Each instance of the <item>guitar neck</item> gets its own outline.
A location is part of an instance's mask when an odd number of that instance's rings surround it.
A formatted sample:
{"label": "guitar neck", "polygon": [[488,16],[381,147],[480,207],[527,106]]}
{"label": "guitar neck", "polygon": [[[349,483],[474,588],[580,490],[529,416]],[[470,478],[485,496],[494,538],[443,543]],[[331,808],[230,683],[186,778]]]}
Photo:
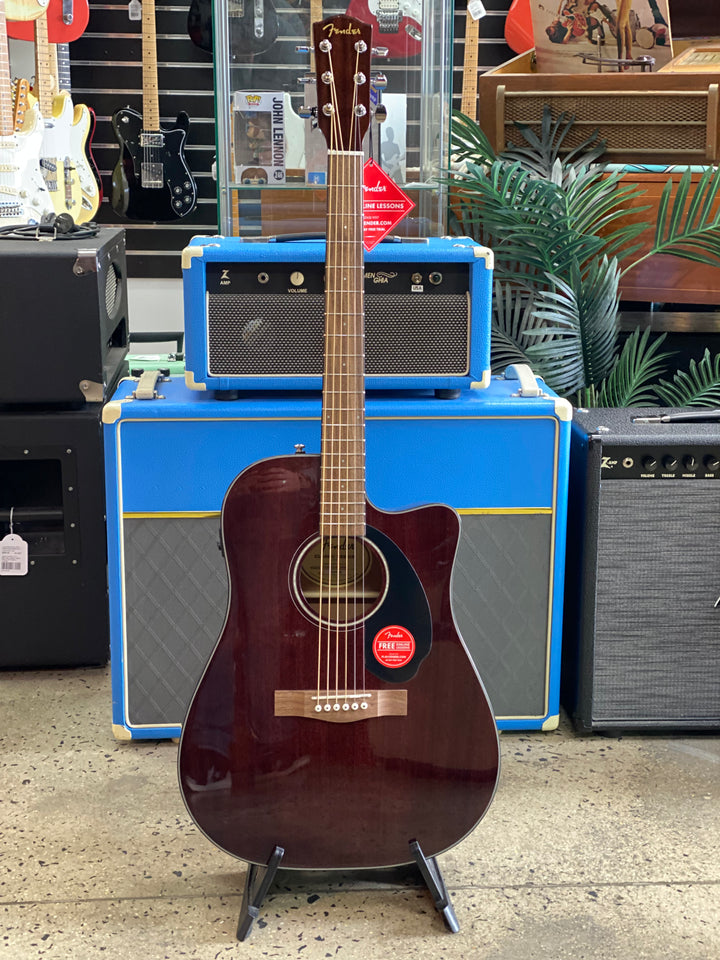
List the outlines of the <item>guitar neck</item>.
{"label": "guitar neck", "polygon": [[35,22],[35,49],[36,81],[40,111],[43,117],[48,118],[52,117],[53,107],[53,96],[57,91],[56,72],[53,71],[54,57],[48,37],[47,14],[46,10]]}
{"label": "guitar neck", "polygon": [[362,184],[363,154],[359,152],[340,152],[330,151],[328,161],[325,358],[323,394],[321,490],[321,534],[336,536],[362,536],[365,532],[364,324],[364,271],[362,217]]}
{"label": "guitar neck", "polygon": [[58,84],[60,90],[71,91],[70,59],[68,43],[54,44],[54,52],[56,61]]}
{"label": "guitar neck", "polygon": [[479,20],[472,16],[469,9],[466,15],[466,21],[464,45],[464,60],[462,85],[461,112],[472,119],[477,119],[477,87],[478,63]]}
{"label": "guitar neck", "polygon": [[143,0],[142,7],[142,66],[143,88],[143,126],[146,131],[160,131],[160,123],[158,89],[157,51],[155,11],[155,0]]}
{"label": "guitar neck", "polygon": [[0,136],[11,136],[14,130],[13,114],[7,32],[4,0],[0,0]]}

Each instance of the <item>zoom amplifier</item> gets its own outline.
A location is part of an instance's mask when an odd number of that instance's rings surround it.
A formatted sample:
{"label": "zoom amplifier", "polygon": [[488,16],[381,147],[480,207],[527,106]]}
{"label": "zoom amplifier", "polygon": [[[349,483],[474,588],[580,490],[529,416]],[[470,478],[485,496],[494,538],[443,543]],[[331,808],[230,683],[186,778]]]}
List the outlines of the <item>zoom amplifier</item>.
{"label": "zoom amplifier", "polygon": [[[720,729],[720,558],[717,547],[720,536],[720,422],[686,422],[703,416],[702,411],[628,408],[581,411],[575,415],[572,431],[565,618],[563,646],[563,703],[584,731],[632,728]],[[657,422],[663,414],[670,416],[670,422]],[[642,423],[644,417],[657,418],[654,422]]]}
{"label": "zoom amplifier", "polygon": [[[196,237],[182,253],[186,347],[186,383],[190,388],[222,391],[269,389],[312,390],[321,389],[323,364],[325,242],[321,240],[275,240],[249,241],[238,238]],[[468,238],[432,238],[428,239],[383,242],[365,255],[365,298],[366,384],[367,388],[458,390],[473,385],[487,387],[490,377],[490,319],[493,253]]]}

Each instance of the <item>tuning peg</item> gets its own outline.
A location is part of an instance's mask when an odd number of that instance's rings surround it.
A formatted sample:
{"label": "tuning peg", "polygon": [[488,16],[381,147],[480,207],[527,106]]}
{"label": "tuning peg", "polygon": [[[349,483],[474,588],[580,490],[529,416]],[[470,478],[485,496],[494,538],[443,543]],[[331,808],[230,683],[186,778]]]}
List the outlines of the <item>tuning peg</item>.
{"label": "tuning peg", "polygon": [[372,55],[375,57],[384,58],[388,56],[388,48],[383,46],[372,47]]}
{"label": "tuning peg", "polygon": [[310,119],[314,118],[317,114],[317,108],[308,106],[307,105],[303,105],[298,108],[298,115],[303,119]]}
{"label": "tuning peg", "polygon": [[304,84],[313,84],[317,83],[317,78],[313,75],[305,75],[298,78],[298,82]]}
{"label": "tuning peg", "polygon": [[386,88],[388,83],[387,76],[384,74],[380,73],[375,75],[371,79],[372,84],[377,90],[382,90]]}
{"label": "tuning peg", "polygon": [[374,118],[377,123],[383,123],[387,118],[387,107],[383,104],[378,104],[374,112]]}
{"label": "tuning peg", "polygon": [[295,45],[295,52],[302,53],[309,53],[313,52],[314,48],[312,45]]}

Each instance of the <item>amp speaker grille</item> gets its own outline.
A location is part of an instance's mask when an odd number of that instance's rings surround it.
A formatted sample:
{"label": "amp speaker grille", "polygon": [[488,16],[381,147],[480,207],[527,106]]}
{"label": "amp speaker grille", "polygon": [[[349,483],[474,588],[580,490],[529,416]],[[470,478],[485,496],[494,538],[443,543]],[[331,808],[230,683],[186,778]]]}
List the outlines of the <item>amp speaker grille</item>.
{"label": "amp speaker grille", "polygon": [[[284,295],[208,294],[208,371],[211,376],[321,376],[323,369],[324,296],[320,294]],[[367,294],[365,298],[366,374],[374,376],[466,376],[469,372],[470,303],[468,294],[426,297]]]}
{"label": "amp speaker grille", "polygon": [[664,481],[629,480],[602,483],[599,497],[598,558],[593,665],[593,719],[597,721],[718,719],[720,713],[720,609],[714,606],[720,594],[720,563],[717,552],[718,524],[720,513],[720,486],[713,480]]}

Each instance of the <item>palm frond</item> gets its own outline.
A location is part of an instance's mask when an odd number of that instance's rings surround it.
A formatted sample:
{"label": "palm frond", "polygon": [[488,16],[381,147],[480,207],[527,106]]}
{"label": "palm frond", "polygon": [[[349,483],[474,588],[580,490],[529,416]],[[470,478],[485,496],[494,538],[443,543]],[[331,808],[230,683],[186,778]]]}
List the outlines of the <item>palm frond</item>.
{"label": "palm frond", "polygon": [[514,126],[526,144],[511,143],[501,152],[500,157],[511,162],[518,161],[528,170],[540,177],[565,185],[591,164],[596,163],[605,151],[605,142],[600,140],[597,130],[576,147],[562,155],[563,146],[575,123],[575,117],[564,112],[554,119],[550,106],[544,105],[538,136],[529,124],[515,122]]}
{"label": "palm frond", "polygon": [[458,162],[470,160],[478,164],[491,163],[495,161],[497,157],[485,133],[477,123],[459,111],[453,111],[451,121],[451,153]]}
{"label": "palm frond", "polygon": [[[666,361],[673,355],[668,352],[659,352],[665,338],[665,334],[650,342],[650,330],[641,331],[637,328],[624,343],[613,368],[605,380],[595,385],[594,398],[597,406],[624,407],[654,405],[658,403],[655,386],[666,365]],[[583,405],[587,405],[588,396],[584,396],[581,401]]]}
{"label": "palm frond", "polygon": [[690,360],[688,371],[676,371],[671,382],[660,380],[655,389],[658,398],[663,405],[672,407],[687,406],[720,406],[720,353],[712,357],[707,348],[698,364],[694,359]]}
{"label": "palm frond", "polygon": [[[710,265],[720,266],[720,207],[717,203],[720,186],[720,168],[709,167],[703,173],[699,181],[691,192],[691,170],[686,170],[678,184],[675,197],[671,198],[673,183],[668,180],[662,192],[659,204],[654,242],[650,250],[642,259],[658,253],[668,253],[686,259]],[[640,261],[633,261],[623,269],[624,274]]]}

